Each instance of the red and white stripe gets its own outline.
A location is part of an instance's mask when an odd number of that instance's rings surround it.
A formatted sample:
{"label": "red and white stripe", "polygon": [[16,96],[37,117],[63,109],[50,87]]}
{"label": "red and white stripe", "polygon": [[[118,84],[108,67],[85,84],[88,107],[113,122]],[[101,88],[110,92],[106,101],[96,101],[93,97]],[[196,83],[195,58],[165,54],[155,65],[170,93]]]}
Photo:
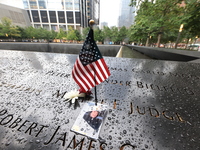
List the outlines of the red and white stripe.
{"label": "red and white stripe", "polygon": [[73,77],[75,81],[84,92],[86,92],[92,88],[93,87],[99,84],[109,77],[110,75],[110,73],[106,64],[103,58],[100,59],[92,63],[85,66],[83,66],[79,58],[80,57],[78,57],[75,63],[74,67],[72,71],[72,77]]}

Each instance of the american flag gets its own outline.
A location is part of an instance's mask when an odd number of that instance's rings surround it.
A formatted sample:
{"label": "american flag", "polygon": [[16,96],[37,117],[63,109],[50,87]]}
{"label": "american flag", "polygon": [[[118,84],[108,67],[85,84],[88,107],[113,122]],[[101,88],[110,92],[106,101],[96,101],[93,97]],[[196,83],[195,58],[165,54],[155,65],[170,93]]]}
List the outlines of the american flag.
{"label": "american flag", "polygon": [[75,81],[79,86],[83,92],[87,92],[88,91],[93,87],[99,84],[109,77],[110,76],[110,72],[94,40],[93,33],[93,29],[90,29],[90,30],[83,45],[79,55],[76,61],[72,71],[72,76]]}

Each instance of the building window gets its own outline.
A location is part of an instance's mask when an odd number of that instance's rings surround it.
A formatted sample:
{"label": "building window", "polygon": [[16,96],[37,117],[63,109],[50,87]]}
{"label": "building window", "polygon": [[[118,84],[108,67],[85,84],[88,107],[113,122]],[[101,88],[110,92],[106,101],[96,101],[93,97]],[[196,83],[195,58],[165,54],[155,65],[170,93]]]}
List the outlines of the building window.
{"label": "building window", "polygon": [[39,11],[35,10],[30,11],[32,12],[33,22],[40,22],[39,15],[38,16],[38,12]]}
{"label": "building window", "polygon": [[43,25],[43,28],[49,30],[50,30],[49,25]]}
{"label": "building window", "polygon": [[58,9],[56,10],[62,10],[63,9],[62,2],[61,0],[49,0],[47,1],[48,9],[54,10]]}
{"label": "building window", "polygon": [[27,0],[23,0],[24,9],[28,9],[28,7],[29,9],[28,4]]}
{"label": "building window", "polygon": [[74,6],[75,10],[79,10],[80,6],[79,8],[80,4],[79,6],[79,0],[74,0]]}
{"label": "building window", "polygon": [[29,10],[27,10],[27,12],[31,23],[31,19]]}
{"label": "building window", "polygon": [[51,29],[55,31],[58,31],[58,26],[56,25],[51,25]]}
{"label": "building window", "polygon": [[73,14],[73,12],[67,12],[67,23],[74,23]]}
{"label": "building window", "polygon": [[76,22],[76,24],[80,24],[81,23],[80,12],[75,12]]}
{"label": "building window", "polygon": [[66,0],[65,3],[66,10],[72,10],[73,9],[73,5],[72,0]]}
{"label": "building window", "polygon": [[47,11],[40,11],[41,17],[43,23],[48,23],[48,20]]}
{"label": "building window", "polygon": [[76,31],[77,29],[80,33],[81,29],[80,26],[76,26]]}
{"label": "building window", "polygon": [[35,24],[34,27],[37,28],[41,28],[41,25],[39,24]]}
{"label": "building window", "polygon": [[65,23],[65,20],[64,11],[58,11],[58,15],[59,23]]}
{"label": "building window", "polygon": [[42,9],[46,9],[46,5],[45,0],[38,0],[39,8]]}
{"label": "building window", "polygon": [[37,7],[38,9],[37,4],[36,0],[29,0],[30,5],[31,9],[37,9]]}
{"label": "building window", "polygon": [[57,23],[56,16],[56,12],[54,11],[49,11],[50,21],[52,23]]}
{"label": "building window", "polygon": [[66,25],[60,25],[59,28],[65,31],[66,29]]}
{"label": "building window", "polygon": [[61,1],[62,8],[64,11],[64,0]]}

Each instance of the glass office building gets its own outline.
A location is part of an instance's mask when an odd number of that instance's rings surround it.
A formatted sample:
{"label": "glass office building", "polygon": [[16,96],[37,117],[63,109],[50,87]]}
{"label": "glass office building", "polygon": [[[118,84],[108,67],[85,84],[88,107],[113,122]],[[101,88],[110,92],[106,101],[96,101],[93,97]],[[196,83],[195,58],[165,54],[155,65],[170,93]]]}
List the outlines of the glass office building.
{"label": "glass office building", "polygon": [[[26,9],[28,13],[32,26],[36,28],[41,28],[39,27],[45,28],[49,30],[52,30],[59,31],[59,29],[67,30],[70,26],[74,29],[80,30],[80,29],[88,26],[88,20],[89,20],[94,18],[98,20],[98,17],[91,15],[91,11],[92,9],[92,13],[97,10],[95,9],[99,4],[99,0],[21,0],[23,1],[24,9]],[[95,4],[93,6],[91,2]],[[91,7],[95,6],[95,8]]]}
{"label": "glass office building", "polygon": [[119,17],[118,22],[118,27],[120,27],[124,26],[128,28],[129,27],[134,23],[135,15],[135,7],[129,6],[131,2],[131,0],[121,0],[120,3]]}

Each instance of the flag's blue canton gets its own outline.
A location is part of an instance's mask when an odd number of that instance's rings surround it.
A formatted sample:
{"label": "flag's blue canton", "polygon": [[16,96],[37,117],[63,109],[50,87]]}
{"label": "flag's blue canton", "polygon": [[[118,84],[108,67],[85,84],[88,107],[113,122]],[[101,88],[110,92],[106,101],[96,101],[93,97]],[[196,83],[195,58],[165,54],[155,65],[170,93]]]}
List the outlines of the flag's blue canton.
{"label": "flag's blue canton", "polygon": [[88,36],[85,41],[83,46],[82,47],[81,51],[79,55],[80,60],[81,62],[84,66],[96,61],[97,61],[97,60],[102,58],[102,56],[93,38],[93,30],[90,30]]}

